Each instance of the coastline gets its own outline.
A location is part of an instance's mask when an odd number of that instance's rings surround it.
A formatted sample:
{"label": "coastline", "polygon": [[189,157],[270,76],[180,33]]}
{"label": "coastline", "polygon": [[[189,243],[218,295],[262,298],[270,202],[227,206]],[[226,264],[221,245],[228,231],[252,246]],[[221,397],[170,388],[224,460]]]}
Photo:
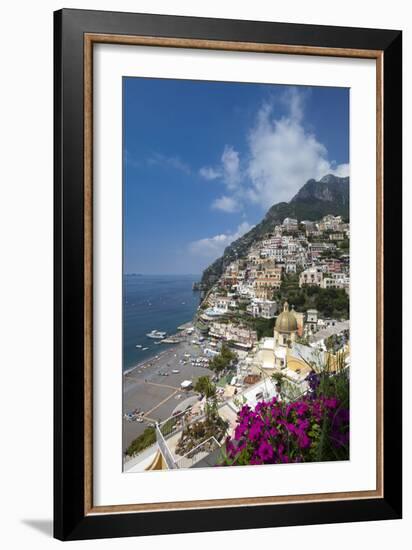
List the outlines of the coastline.
{"label": "coastline", "polygon": [[173,339],[175,338],[180,340],[172,344],[164,344],[162,345],[172,346],[157,353],[152,356],[141,361],[123,371],[123,377],[133,372],[136,368],[141,368],[154,361],[160,359],[166,355],[170,352],[175,351],[175,347],[184,342],[190,336],[184,333],[185,330],[193,326],[193,319],[180,325],[177,329],[179,332],[176,333],[167,337],[167,339]]}
{"label": "coastline", "polygon": [[[181,336],[177,334],[185,324],[195,318],[199,304],[199,293],[192,290],[193,276],[162,276],[127,277],[124,289],[123,320],[123,348],[122,371],[127,372],[169,347],[164,341],[162,346],[159,341],[148,338],[147,334],[154,329],[164,332],[168,335],[168,340],[173,334],[177,340]],[[172,340],[171,345],[175,344]]]}
{"label": "coastline", "polygon": [[[188,360],[188,356],[195,358],[203,355],[201,347],[192,343],[192,336],[186,333],[180,336],[180,341],[175,345],[169,347],[153,357],[140,362],[123,373],[123,453],[134,439],[143,433],[146,428],[170,417],[174,411],[184,399],[196,395],[192,390],[186,390],[181,387],[182,382],[189,379],[195,381],[201,376],[209,376],[213,374],[206,366],[194,365]],[[138,408],[143,422],[128,421],[125,415],[132,412]]]}
{"label": "coastline", "polygon": [[125,376],[131,373],[136,369],[140,367],[140,368],[152,362],[160,358],[166,354],[174,348],[168,348],[156,354],[149,358],[147,358],[133,366],[124,371],[123,372],[123,376]]}

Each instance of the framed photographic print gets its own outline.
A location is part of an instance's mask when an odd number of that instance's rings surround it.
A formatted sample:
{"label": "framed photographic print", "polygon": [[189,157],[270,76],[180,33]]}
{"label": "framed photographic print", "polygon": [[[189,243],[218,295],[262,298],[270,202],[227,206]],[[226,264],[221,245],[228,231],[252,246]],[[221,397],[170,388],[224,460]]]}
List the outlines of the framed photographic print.
{"label": "framed photographic print", "polygon": [[401,31],[71,10],[55,12],[55,536],[62,540],[400,518],[402,505],[401,350],[401,97]]}

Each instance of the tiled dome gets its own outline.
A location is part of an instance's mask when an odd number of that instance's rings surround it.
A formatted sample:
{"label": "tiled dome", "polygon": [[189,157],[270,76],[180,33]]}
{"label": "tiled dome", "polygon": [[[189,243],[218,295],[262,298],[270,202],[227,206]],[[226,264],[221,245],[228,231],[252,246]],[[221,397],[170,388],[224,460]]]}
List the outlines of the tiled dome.
{"label": "tiled dome", "polygon": [[296,316],[294,315],[293,311],[289,311],[289,307],[288,302],[285,302],[283,312],[278,315],[275,325],[275,329],[279,332],[292,332],[297,331],[298,328]]}

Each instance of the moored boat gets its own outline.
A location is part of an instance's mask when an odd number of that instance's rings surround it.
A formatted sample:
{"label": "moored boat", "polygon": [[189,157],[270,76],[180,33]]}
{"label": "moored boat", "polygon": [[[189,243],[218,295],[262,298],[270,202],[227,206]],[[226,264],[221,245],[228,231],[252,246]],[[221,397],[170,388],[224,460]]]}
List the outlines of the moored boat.
{"label": "moored boat", "polygon": [[154,339],[164,339],[168,333],[160,331],[156,330],[152,330],[151,332],[146,334],[147,337]]}

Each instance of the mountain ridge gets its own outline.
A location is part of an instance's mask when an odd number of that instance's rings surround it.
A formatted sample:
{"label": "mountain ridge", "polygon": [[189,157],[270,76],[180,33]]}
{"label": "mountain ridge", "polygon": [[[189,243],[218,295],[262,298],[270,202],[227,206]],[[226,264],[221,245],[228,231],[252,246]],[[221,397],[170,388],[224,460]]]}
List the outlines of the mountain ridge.
{"label": "mountain ridge", "polygon": [[313,221],[317,220],[328,214],[339,215],[349,220],[349,177],[339,177],[328,173],[318,181],[314,179],[308,180],[292,198],[289,202],[280,202],[270,207],[263,219],[249,231],[226,247],[222,256],[216,260],[203,271],[201,282],[205,288],[210,288],[219,278],[228,264],[236,259],[245,255],[247,251],[254,242],[262,239],[264,235],[270,232],[287,217],[297,218],[299,222],[304,220]]}

